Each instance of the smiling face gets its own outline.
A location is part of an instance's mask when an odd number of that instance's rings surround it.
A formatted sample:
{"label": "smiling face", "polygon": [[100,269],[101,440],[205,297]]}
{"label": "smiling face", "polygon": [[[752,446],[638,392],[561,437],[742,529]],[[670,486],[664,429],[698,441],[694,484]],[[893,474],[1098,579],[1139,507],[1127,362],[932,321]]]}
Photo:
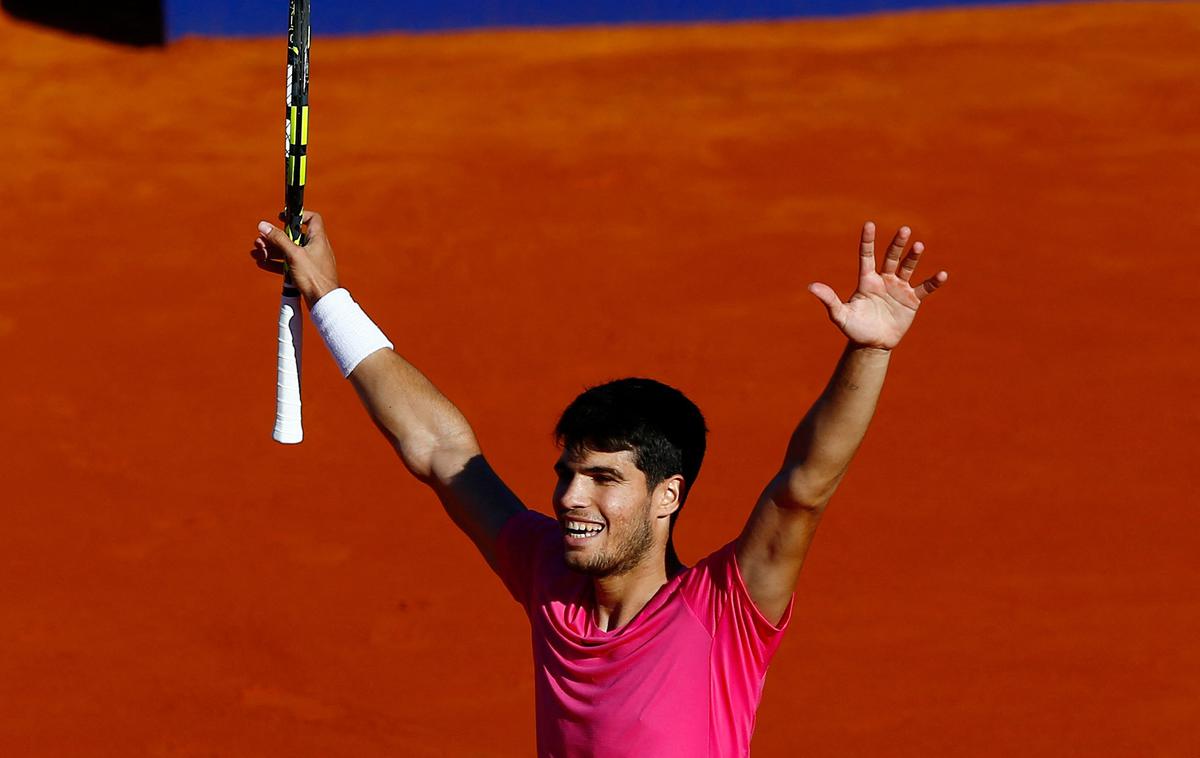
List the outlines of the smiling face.
{"label": "smiling face", "polygon": [[554,508],[563,533],[564,552],[568,568],[595,576],[612,576],[627,573],[639,565],[665,544],[669,536],[669,516],[678,506],[680,477],[671,477],[648,490],[646,475],[635,465],[635,455],[632,451],[600,452],[585,449],[574,455],[565,450],[555,465],[558,480],[554,494]]}

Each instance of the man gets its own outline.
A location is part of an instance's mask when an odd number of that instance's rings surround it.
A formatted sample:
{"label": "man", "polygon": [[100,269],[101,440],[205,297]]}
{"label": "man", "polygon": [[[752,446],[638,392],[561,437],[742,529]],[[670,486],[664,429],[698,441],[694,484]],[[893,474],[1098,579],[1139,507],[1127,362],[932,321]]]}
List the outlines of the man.
{"label": "man", "polygon": [[787,624],[797,577],[821,516],[863,438],[880,393],[891,354],[909,328],[922,301],[948,279],[942,271],[913,288],[910,281],[924,248],[904,226],[896,233],[877,272],[873,223],[864,224],[860,241],[858,289],[844,303],[827,284],[809,286],[849,341],[827,386],[793,434],[781,468],[765,488],[738,538],[689,569],[680,564],[671,543],[672,526],[701,467],[706,431],[701,412],[679,391],[648,379],[623,379],[584,391],[564,412],[555,430],[562,452],[556,464],[555,520],[526,509],[489,466],[465,417],[415,368],[404,360],[338,283],[335,263],[320,215],[306,216],[310,241],[303,249],[292,244],[282,231],[263,221],[252,254],[260,268],[280,274],[286,261],[322,335],[371,416],[411,472],[434,490],[452,519],[468,535],[530,617],[535,668],[538,753],[542,756],[746,756],[766,671]]}

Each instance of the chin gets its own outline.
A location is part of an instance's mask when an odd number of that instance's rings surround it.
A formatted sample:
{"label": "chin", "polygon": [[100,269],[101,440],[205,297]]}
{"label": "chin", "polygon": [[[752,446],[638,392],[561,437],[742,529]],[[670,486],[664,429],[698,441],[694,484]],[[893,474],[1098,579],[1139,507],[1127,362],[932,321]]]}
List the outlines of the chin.
{"label": "chin", "polygon": [[610,573],[612,567],[603,558],[599,559],[590,559],[586,556],[569,552],[564,554],[564,560],[568,569],[580,573],[592,576],[604,576]]}
{"label": "chin", "polygon": [[[647,559],[653,549],[653,537],[648,521],[644,527],[636,532],[632,539],[601,544],[594,543],[573,548],[564,544],[564,560],[570,570],[597,578],[621,575],[630,572]],[[594,538],[598,542],[608,535]]]}
{"label": "chin", "polygon": [[595,578],[601,578],[620,575],[628,573],[634,569],[645,560],[646,552],[636,555],[627,555],[623,557],[615,557],[606,554],[590,557],[578,554],[566,553],[564,559],[569,570]]}

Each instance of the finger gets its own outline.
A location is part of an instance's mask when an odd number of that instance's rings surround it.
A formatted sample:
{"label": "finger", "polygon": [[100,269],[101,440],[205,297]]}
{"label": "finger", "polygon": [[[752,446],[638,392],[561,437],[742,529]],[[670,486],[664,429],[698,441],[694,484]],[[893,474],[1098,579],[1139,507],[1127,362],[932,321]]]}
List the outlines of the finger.
{"label": "finger", "polygon": [[[302,211],[301,222],[303,224],[309,224],[313,216],[318,214],[314,212],[305,210],[307,211]],[[287,216],[285,211],[281,211],[276,217],[282,222],[286,222]]]}
{"label": "finger", "polygon": [[[261,221],[258,227],[260,235],[259,239],[262,240],[269,252],[281,254],[288,263],[294,265],[298,257],[303,257],[304,249],[292,243],[285,232],[265,221]],[[272,253],[271,257],[279,257]]]}
{"label": "finger", "polygon": [[860,258],[860,277],[875,273],[876,267],[874,252],[875,226],[873,222],[868,221],[864,224],[861,235],[859,252]]}
{"label": "finger", "polygon": [[[324,227],[323,220],[320,214],[313,211],[303,211],[301,217],[302,232],[305,237],[305,243],[311,241],[314,237],[319,236],[324,234]],[[278,219],[286,225],[287,219],[286,211],[278,213]]]}
{"label": "finger", "polygon": [[906,226],[902,226],[897,231],[886,253],[883,271],[886,274],[895,273],[900,263],[900,259],[908,240],[911,230]]}
{"label": "finger", "polygon": [[274,261],[260,261],[255,264],[261,269],[276,274],[284,274],[286,271],[286,267],[282,262]]}
{"label": "finger", "polygon": [[[277,218],[281,224],[282,224],[286,234],[289,227],[289,218],[286,209],[278,214]],[[299,226],[301,234],[305,234],[306,239],[307,235],[303,226],[307,223],[306,216],[302,213],[299,220]]]}
{"label": "finger", "polygon": [[840,325],[844,322],[845,318],[844,314],[845,306],[840,300],[833,289],[824,283],[815,282],[810,284],[808,288],[809,292],[819,299],[827,309],[829,317],[834,323]]}
{"label": "finger", "polygon": [[823,283],[815,282],[808,285],[808,291],[818,298],[826,307],[832,309],[842,304],[835,292],[831,287]]}
{"label": "finger", "polygon": [[322,215],[314,211],[305,211],[303,218],[303,223],[307,225],[307,235],[310,240],[316,237],[324,235],[325,231]]}
{"label": "finger", "polygon": [[264,254],[257,250],[250,253],[251,257],[255,260],[256,266],[263,270],[278,274],[282,274],[285,270],[285,266],[282,261],[274,260],[270,260],[264,257]]}
{"label": "finger", "polygon": [[811,283],[808,288],[811,293],[820,300],[826,308],[829,319],[840,328],[844,325],[846,318],[845,311],[846,307],[840,300],[832,288],[822,283]]}
{"label": "finger", "polygon": [[919,300],[923,300],[945,283],[948,279],[948,274],[945,270],[940,272],[926,280],[914,290]]}
{"label": "finger", "polygon": [[269,245],[261,236],[255,240],[255,250],[261,252],[261,259],[268,260],[286,261],[286,257],[284,252]]}
{"label": "finger", "polygon": [[[304,210],[301,216],[301,223],[306,225],[311,223],[315,215],[319,219],[319,214],[312,211]],[[281,211],[277,217],[281,222],[285,222],[287,217],[286,211]]]}
{"label": "finger", "polygon": [[902,262],[897,277],[904,281],[909,281],[914,271],[925,248],[922,242],[918,241],[913,244],[911,249]]}
{"label": "finger", "polygon": [[271,258],[279,260],[284,260],[284,256],[282,252],[275,250],[267,245],[263,238],[259,237],[254,240],[254,250],[251,254],[260,253],[259,257],[264,260]]}

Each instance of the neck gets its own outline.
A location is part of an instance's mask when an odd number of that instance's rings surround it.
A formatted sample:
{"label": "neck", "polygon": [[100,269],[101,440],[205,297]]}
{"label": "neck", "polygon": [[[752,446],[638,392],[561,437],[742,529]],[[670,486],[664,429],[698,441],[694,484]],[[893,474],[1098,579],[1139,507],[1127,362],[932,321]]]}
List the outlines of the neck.
{"label": "neck", "polygon": [[683,567],[676,554],[672,544],[668,543],[665,547],[653,551],[641,562],[629,571],[618,575],[593,578],[596,624],[608,632],[624,627],[637,615],[670,578],[676,575]]}

